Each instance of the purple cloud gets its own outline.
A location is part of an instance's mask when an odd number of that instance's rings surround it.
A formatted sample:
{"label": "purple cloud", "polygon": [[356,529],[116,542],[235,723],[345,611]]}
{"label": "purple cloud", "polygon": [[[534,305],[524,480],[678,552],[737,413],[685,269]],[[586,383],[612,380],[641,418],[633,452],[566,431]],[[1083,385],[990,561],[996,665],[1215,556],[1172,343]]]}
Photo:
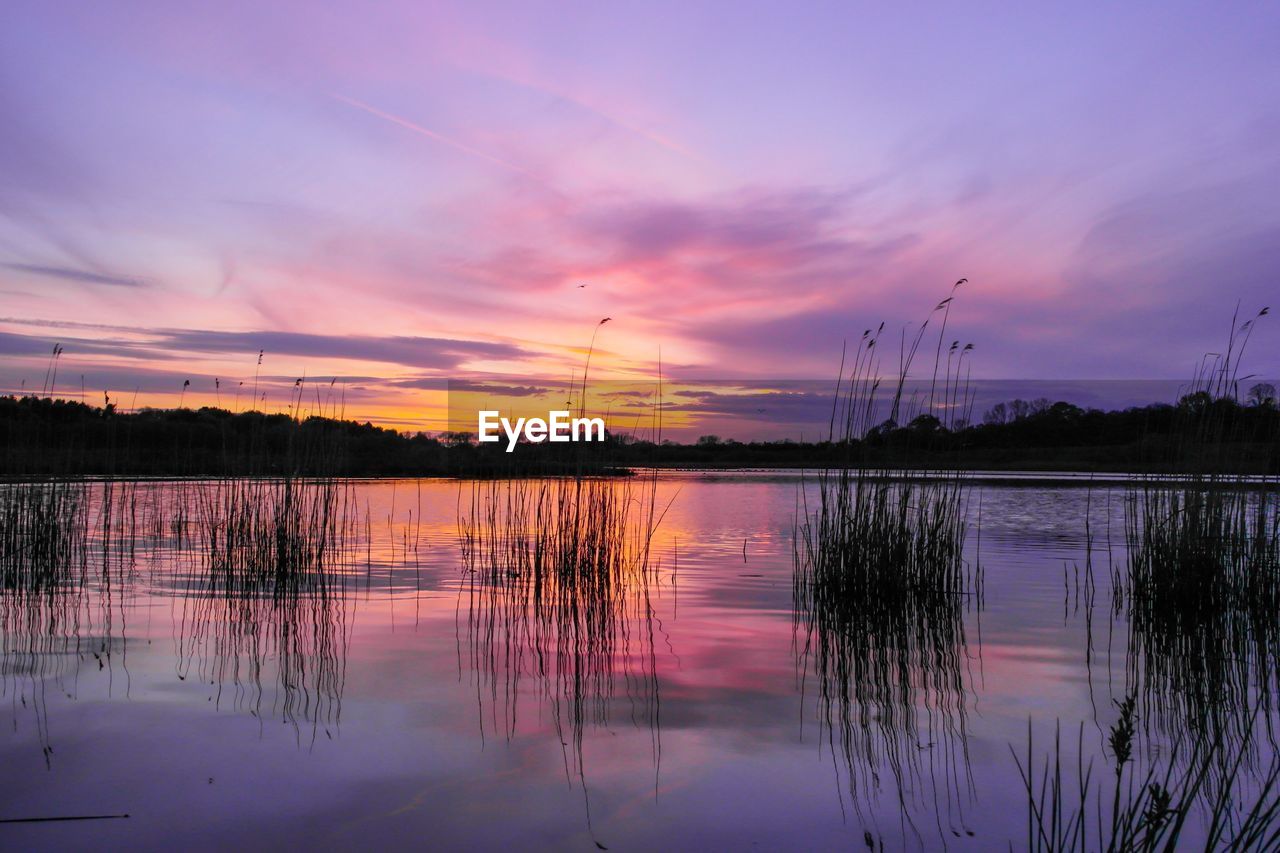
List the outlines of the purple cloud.
{"label": "purple cloud", "polygon": [[13,263],[3,263],[0,267],[17,272],[43,277],[59,279],[74,283],[112,286],[119,287],[145,287],[145,282],[140,279],[64,267]]}

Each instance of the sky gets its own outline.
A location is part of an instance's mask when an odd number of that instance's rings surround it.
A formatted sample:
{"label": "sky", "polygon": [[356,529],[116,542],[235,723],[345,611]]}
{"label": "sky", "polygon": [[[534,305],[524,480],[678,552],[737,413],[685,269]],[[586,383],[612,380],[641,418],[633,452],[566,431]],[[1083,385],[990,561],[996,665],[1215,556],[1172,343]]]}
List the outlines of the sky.
{"label": "sky", "polygon": [[[405,429],[431,428],[447,379],[571,377],[593,343],[593,375],[745,380],[833,377],[844,344],[884,321],[891,339],[924,320],[961,277],[946,336],[973,345],[972,374],[989,380],[1172,379],[1190,376],[1202,354],[1223,348],[1237,302],[1244,320],[1280,294],[1279,6],[1176,3],[969,4],[749,3],[32,3],[14,0],[0,10],[0,392],[49,390],[52,346],[60,342],[55,393],[132,405],[250,404],[283,409],[299,377],[343,401],[343,414]],[[1266,318],[1251,340],[1244,373],[1280,375],[1280,318]]]}

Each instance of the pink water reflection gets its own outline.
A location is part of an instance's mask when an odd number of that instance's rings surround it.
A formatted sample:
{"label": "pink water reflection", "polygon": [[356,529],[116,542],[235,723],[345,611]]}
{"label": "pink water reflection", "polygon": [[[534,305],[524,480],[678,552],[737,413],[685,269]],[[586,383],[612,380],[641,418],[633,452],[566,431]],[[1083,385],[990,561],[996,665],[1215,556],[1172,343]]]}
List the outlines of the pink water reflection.
{"label": "pink water reflection", "polygon": [[[157,528],[132,553],[114,557],[105,583],[98,557],[73,617],[55,627],[72,641],[42,656],[20,654],[18,623],[7,621],[5,697],[13,724],[0,746],[6,770],[0,777],[5,816],[129,812],[129,820],[84,824],[18,825],[0,830],[14,845],[92,844],[109,849],[188,841],[198,846],[442,846],[607,847],[849,846],[871,831],[891,845],[987,848],[1020,837],[1025,803],[1009,747],[1023,748],[1029,716],[1040,733],[1087,722],[1086,748],[1099,756],[1113,696],[1123,689],[1124,650],[1095,634],[1092,673],[1085,667],[1086,621],[1063,604],[1063,562],[1082,559],[1085,495],[1081,489],[982,488],[985,601],[963,614],[967,646],[958,657],[965,767],[948,767],[941,742],[911,744],[920,773],[902,775],[904,790],[883,770],[884,742],[852,768],[818,712],[813,676],[799,668],[792,613],[792,528],[800,485],[796,479],[671,478],[658,481],[654,502],[667,510],[654,537],[645,587],[643,607],[618,611],[630,636],[592,669],[594,682],[556,682],[570,667],[530,663],[511,680],[511,641],[474,634],[476,586],[461,557],[459,513],[474,486],[448,481],[357,482],[348,559],[328,600],[303,602],[309,621],[337,625],[326,652],[339,679],[318,679],[316,633],[294,630],[252,651],[242,625],[224,625],[241,644],[192,643],[183,626],[198,565]],[[939,714],[937,702],[917,685],[902,700],[922,715]],[[146,506],[161,507],[175,485],[142,486]],[[566,727],[566,699],[578,696],[592,710]],[[1019,522],[1040,500],[1055,508],[1032,525]],[[880,779],[851,798],[849,773]],[[969,537],[969,559],[978,559],[978,536]],[[232,623],[235,609],[208,610]]]}

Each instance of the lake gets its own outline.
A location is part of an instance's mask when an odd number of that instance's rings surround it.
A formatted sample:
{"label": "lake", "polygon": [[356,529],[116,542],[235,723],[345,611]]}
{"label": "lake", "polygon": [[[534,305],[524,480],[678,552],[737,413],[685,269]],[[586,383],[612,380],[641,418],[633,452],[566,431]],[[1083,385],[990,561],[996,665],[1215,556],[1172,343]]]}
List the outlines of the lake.
{"label": "lake", "polygon": [[[1075,785],[1077,744],[1104,782],[1114,770],[1107,739],[1126,695],[1138,695],[1136,767],[1167,759],[1204,686],[1217,690],[1217,712],[1256,746],[1237,773],[1243,786],[1276,752],[1238,700],[1213,685],[1220,672],[1178,649],[1133,641],[1124,608],[1113,609],[1111,570],[1126,561],[1124,483],[975,482],[968,489],[964,555],[974,586],[951,605],[881,614],[845,626],[839,643],[822,646],[824,624],[794,585],[796,516],[815,500],[815,483],[790,472],[670,473],[628,487],[654,507],[652,535],[636,549],[606,556],[619,568],[586,596],[562,579],[548,589],[529,589],[510,553],[519,535],[489,503],[514,486],[441,480],[356,481],[342,492],[343,537],[318,559],[318,576],[288,589],[211,584],[206,543],[194,532],[218,507],[217,484],[160,482],[117,486],[109,500],[92,484],[83,578],[44,593],[2,591],[4,735],[0,743],[0,819],[129,814],[129,819],[0,824],[0,848],[137,847],[649,849],[835,848],[988,849],[1028,846],[1028,798],[1019,767],[1030,756],[1039,775],[1058,729]],[[1256,646],[1229,664],[1252,696]],[[634,523],[630,519],[600,518],[602,531]]]}

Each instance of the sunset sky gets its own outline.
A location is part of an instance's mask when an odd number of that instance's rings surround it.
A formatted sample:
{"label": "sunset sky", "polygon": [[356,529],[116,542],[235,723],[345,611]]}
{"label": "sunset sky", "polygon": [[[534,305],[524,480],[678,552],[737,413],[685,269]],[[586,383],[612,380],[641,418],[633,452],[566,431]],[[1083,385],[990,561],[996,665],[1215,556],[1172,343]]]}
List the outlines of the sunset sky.
{"label": "sunset sky", "polygon": [[[407,428],[426,426],[443,378],[566,376],[577,367],[602,317],[593,369],[610,376],[649,375],[659,359],[673,378],[804,378],[834,375],[843,341],[884,320],[892,330],[919,320],[965,276],[948,328],[975,347],[974,375],[1002,379],[1181,378],[1224,341],[1237,300],[1251,314],[1280,295],[1280,6],[1197,4],[950,4],[903,13],[897,4],[603,3],[207,3],[9,3],[0,13],[0,393],[42,389],[54,342],[62,343],[57,390],[136,405],[185,403],[224,403],[255,375],[278,409],[298,376],[346,387],[346,415]],[[1244,372],[1279,374],[1280,328],[1260,325]]]}

